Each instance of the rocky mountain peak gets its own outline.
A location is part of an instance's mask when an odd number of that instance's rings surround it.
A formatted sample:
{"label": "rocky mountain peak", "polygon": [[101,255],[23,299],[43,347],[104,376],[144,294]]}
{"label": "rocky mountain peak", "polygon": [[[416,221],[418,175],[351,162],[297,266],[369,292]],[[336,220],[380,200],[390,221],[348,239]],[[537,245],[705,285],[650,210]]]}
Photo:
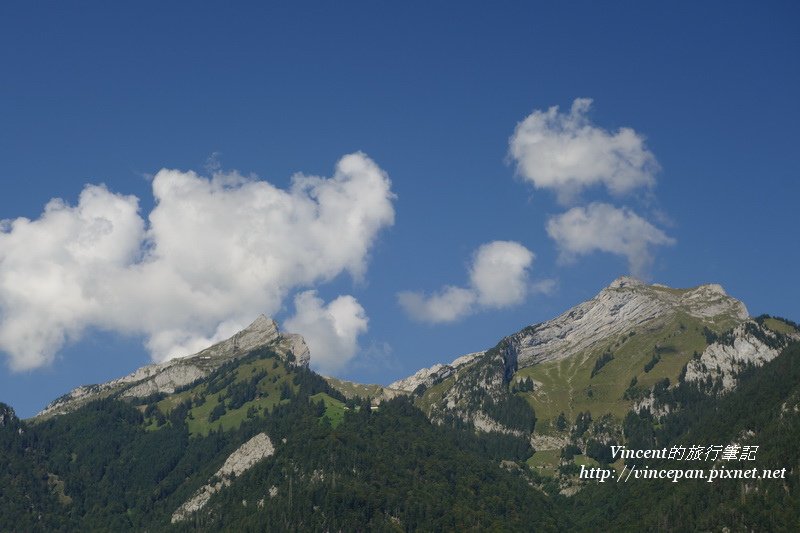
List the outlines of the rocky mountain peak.
{"label": "rocky mountain peak", "polygon": [[267,317],[263,314],[260,314],[251,324],[244,329],[241,333],[250,332],[274,333],[278,331],[277,323],[272,319]]}
{"label": "rocky mountain peak", "polygon": [[603,289],[593,298],[574,307],[552,320],[526,328],[510,338],[518,354],[519,367],[523,367],[551,360],[562,359],[582,351],[596,347],[610,339],[639,329],[654,329],[680,312],[711,325],[721,323],[731,327],[747,319],[749,315],[743,303],[727,295],[721,286],[714,284],[685,289],[676,289],[661,285],[649,285],[635,278],[622,276]]}
{"label": "rocky mountain peak", "polygon": [[[679,348],[659,346],[667,337],[678,336],[690,331],[693,336],[702,338],[704,331],[721,333],[741,325],[750,318],[745,307],[739,300],[729,296],[720,285],[714,284],[679,289],[657,284],[651,285],[630,276],[623,276],[616,279],[591,298],[575,306],[553,319],[527,327],[501,340],[494,348],[458,359],[449,364],[438,364],[390,384],[392,389],[420,394],[428,416],[438,422],[456,418],[473,424],[476,429],[517,435],[526,424],[506,418],[504,408],[513,410],[509,392],[516,372],[540,364],[571,359],[571,363],[565,367],[550,365],[557,370],[547,378],[568,389],[572,399],[572,378],[582,379],[596,362],[600,353],[606,353],[610,346],[621,346],[634,336],[633,346],[641,345],[653,350]],[[545,386],[523,378],[532,374],[528,372],[516,384],[528,390]],[[726,356],[727,352],[715,357],[716,352],[711,351],[703,357],[709,360],[707,366]],[[559,401],[548,398],[546,389],[542,389],[544,396],[536,396],[547,404]],[[704,376],[703,367],[698,367],[692,376]],[[436,391],[426,397],[426,390],[440,384]],[[623,382],[628,383],[631,377],[626,374]],[[637,346],[634,357],[641,355]]]}
{"label": "rocky mountain peak", "polygon": [[82,386],[57,399],[36,416],[48,416],[69,412],[92,400],[114,395],[123,398],[141,398],[160,393],[172,394],[178,389],[207,376],[225,363],[242,357],[255,350],[268,347],[295,365],[308,366],[310,358],[310,351],[301,335],[280,333],[275,321],[261,314],[250,325],[228,338],[192,355],[142,367],[128,375],[102,384]]}
{"label": "rocky mountain peak", "polygon": [[262,314],[257,317],[251,324],[231,337],[199,352],[195,354],[188,356],[188,358],[195,357],[216,357],[221,355],[245,352],[264,346],[276,340],[279,336],[279,331],[276,322]]}
{"label": "rocky mountain peak", "polygon": [[[658,330],[673,321],[695,322],[699,328],[707,326],[715,330],[723,330],[741,324],[750,317],[743,303],[729,296],[719,284],[710,284],[684,289],[677,289],[658,284],[650,285],[632,276],[620,276],[592,298],[575,306],[554,319],[527,327],[503,340],[498,346],[503,349],[491,356],[496,358],[497,374],[507,381],[515,370],[550,361],[559,360],[599,350],[620,337]],[[447,364],[439,364],[420,370],[413,375],[392,383],[389,388],[410,392],[422,385],[428,387],[456,374],[460,370],[487,357],[480,352]]]}

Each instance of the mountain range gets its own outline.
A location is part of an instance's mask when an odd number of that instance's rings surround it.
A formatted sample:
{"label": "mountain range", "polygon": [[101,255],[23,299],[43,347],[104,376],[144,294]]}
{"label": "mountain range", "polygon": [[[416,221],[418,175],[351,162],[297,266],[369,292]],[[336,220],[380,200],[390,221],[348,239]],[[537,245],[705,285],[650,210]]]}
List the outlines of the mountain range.
{"label": "mountain range", "polygon": [[[680,290],[621,276],[591,299],[546,322],[531,325],[498,341],[496,345],[424,369],[388,385],[361,384],[318,375],[309,369],[311,354],[301,336],[280,332],[273,320],[262,316],[234,336],[193,355],[146,367],[107,383],[80,387],[55,400],[33,419],[19,420],[9,406],[0,405],[0,531],[171,530],[581,530],[792,529],[800,524],[800,457],[792,440],[800,435],[800,327],[791,320],[768,316],[750,317],[744,304],[713,284]],[[652,481],[606,485],[581,475],[587,468],[623,472],[635,465],[612,454],[616,446],[640,449],[734,443],[738,446],[759,446],[758,468],[786,468],[786,476],[779,480],[722,480],[717,483]]]}

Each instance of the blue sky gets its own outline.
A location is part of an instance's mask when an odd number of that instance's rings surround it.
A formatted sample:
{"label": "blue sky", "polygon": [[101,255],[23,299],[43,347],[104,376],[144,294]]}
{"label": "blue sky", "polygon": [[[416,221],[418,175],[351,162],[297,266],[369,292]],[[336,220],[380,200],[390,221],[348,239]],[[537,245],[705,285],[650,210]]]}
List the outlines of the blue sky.
{"label": "blue sky", "polygon": [[[0,241],[0,398],[26,417],[78,384],[106,381],[181,349],[221,336],[261,310],[317,339],[325,371],[359,381],[386,383],[426,366],[486,347],[526,325],[551,318],[630,271],[678,288],[716,281],[751,310],[800,319],[798,222],[800,36],[796,30],[800,11],[793,2],[617,3],[508,3],[499,8],[480,3],[295,3],[277,6],[140,2],[124,8],[101,3],[14,3],[3,7],[0,22],[0,220],[6,220]],[[231,260],[214,258],[225,234],[242,246],[223,250]],[[283,209],[276,217],[258,199]],[[157,205],[153,188],[164,186]],[[196,212],[204,224],[188,224]]]}

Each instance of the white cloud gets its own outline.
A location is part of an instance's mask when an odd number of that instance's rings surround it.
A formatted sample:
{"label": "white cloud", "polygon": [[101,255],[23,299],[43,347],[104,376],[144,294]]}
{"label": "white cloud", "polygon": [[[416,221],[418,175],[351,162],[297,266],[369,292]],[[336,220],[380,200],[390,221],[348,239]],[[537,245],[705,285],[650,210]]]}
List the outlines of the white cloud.
{"label": "white cloud", "polygon": [[627,208],[619,208],[603,203],[593,203],[586,207],[575,207],[560,215],[550,218],[547,225],[547,233],[556,241],[563,261],[570,261],[581,255],[585,255],[598,251],[620,255],[627,258],[631,273],[644,278],[653,259],[651,249],[654,246],[675,244],[675,240]]}
{"label": "white cloud", "polygon": [[0,348],[9,354],[12,369],[30,369],[46,364],[67,340],[77,338],[90,321],[103,318],[109,282],[136,260],[144,230],[144,223],[138,214],[138,201],[135,197],[112,194],[105,187],[89,185],[81,193],[78,206],[72,208],[57,198],[50,201],[39,219],[33,221],[23,218],[5,222],[0,233]]}
{"label": "white cloud", "polygon": [[316,291],[310,290],[298,294],[295,298],[295,315],[286,320],[285,327],[288,331],[299,333],[304,337],[311,353],[311,363],[315,369],[327,373],[340,369],[358,353],[357,337],[366,332],[368,327],[368,319],[362,306],[351,296],[340,296],[326,305],[317,295]]}
{"label": "white cloud", "polygon": [[398,301],[408,315],[418,321],[434,323],[453,322],[471,313],[476,300],[476,295],[474,290],[451,286],[447,286],[429,296],[422,293],[411,291],[405,291],[398,293]]}
{"label": "white cloud", "polygon": [[523,302],[527,294],[528,288],[528,270],[534,258],[534,254],[519,243],[507,241],[495,241],[481,246],[476,253],[470,273],[470,281],[477,295],[478,303],[484,307],[501,308],[519,304]]}
{"label": "white cloud", "polygon": [[398,293],[398,302],[410,317],[419,321],[433,323],[454,322],[480,309],[508,307],[522,303],[534,287],[528,282],[528,272],[535,255],[519,243],[508,241],[493,241],[479,247],[474,256],[470,270],[470,288],[446,286],[430,296],[420,292],[406,291]]}
{"label": "white cloud", "polygon": [[192,172],[161,170],[151,182],[156,203],[146,223],[138,213],[138,199],[109,192],[104,186],[85,186],[76,207],[53,199],[39,218],[5,221],[0,226],[0,349],[8,354],[11,367],[18,370],[35,368],[47,364],[67,341],[79,338],[88,326],[142,336],[155,361],[188,353],[249,323],[259,313],[276,314],[291,290],[323,283],[346,271],[355,278],[364,276],[370,250],[380,229],[394,224],[393,194],[388,176],[363,153],[342,157],[332,178],[295,175],[289,190],[278,189],[268,182],[220,172],[207,179]]}
{"label": "white cloud", "polygon": [[549,189],[555,192],[560,203],[571,204],[585,188],[603,184],[613,195],[620,195],[641,187],[652,187],[659,167],[655,157],[645,146],[644,138],[631,128],[620,128],[615,134],[593,125],[586,115],[592,103],[592,99],[580,98],[574,101],[568,113],[560,113],[558,106],[551,107],[546,111],[536,110],[518,124],[509,142],[509,155],[516,161],[518,174],[532,182],[537,189]]}

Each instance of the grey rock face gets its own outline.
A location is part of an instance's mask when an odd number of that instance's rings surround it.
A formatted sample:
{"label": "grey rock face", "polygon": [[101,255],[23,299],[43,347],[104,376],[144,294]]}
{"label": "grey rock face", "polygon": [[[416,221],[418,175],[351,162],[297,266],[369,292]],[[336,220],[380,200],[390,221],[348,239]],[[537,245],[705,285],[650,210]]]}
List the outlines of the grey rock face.
{"label": "grey rock face", "polygon": [[727,392],[735,388],[737,381],[737,375],[750,365],[760,367],[778,356],[791,337],[780,336],[754,321],[747,321],[734,329],[731,336],[712,343],[704,350],[699,359],[694,359],[688,363],[684,380],[688,382],[720,382],[720,392]]}
{"label": "grey rock face", "polygon": [[517,350],[519,368],[548,361],[562,359],[595,347],[611,338],[641,328],[655,328],[679,311],[685,312],[694,317],[705,320],[727,319],[734,323],[748,319],[747,310],[743,303],[727,295],[720,285],[705,285],[690,289],[672,289],[659,285],[647,285],[633,278],[621,276],[592,299],[576,306],[554,319],[525,329],[510,337]]}
{"label": "grey rock face", "polygon": [[430,387],[434,384],[443,380],[454,374],[458,369],[471,363],[485,352],[475,352],[459,357],[449,364],[437,364],[429,368],[424,368],[418,371],[413,375],[403,379],[391,383],[387,388],[408,392],[413,392],[420,386]]}
{"label": "grey rock face", "polygon": [[472,424],[477,431],[522,435],[520,431],[507,427],[495,419],[483,409],[486,400],[499,401],[507,394],[508,379],[513,371],[511,369],[516,360],[508,342],[504,340],[494,349],[473,355],[468,363],[457,368],[447,379],[452,379],[453,383],[442,395],[441,399],[431,405],[428,415],[433,422],[442,423],[450,417],[455,417]]}
{"label": "grey rock face", "polygon": [[294,356],[297,365],[307,367],[310,362],[310,351],[303,337],[297,334],[283,334],[282,337],[281,342],[286,352],[291,352]]}
{"label": "grey rock face", "polygon": [[274,454],[275,449],[269,437],[264,433],[260,433],[246,442],[230,455],[208,483],[200,488],[194,495],[177,509],[172,515],[171,522],[176,523],[190,518],[192,514],[204,508],[212,496],[225,487],[229,486],[233,480],[251,468],[260,461]]}
{"label": "grey rock face", "polygon": [[275,321],[261,314],[257,319],[246,328],[240,331],[229,338],[199,352],[189,357],[209,357],[214,358],[218,357],[245,353],[254,349],[265,346],[276,339],[279,335],[277,325]]}

